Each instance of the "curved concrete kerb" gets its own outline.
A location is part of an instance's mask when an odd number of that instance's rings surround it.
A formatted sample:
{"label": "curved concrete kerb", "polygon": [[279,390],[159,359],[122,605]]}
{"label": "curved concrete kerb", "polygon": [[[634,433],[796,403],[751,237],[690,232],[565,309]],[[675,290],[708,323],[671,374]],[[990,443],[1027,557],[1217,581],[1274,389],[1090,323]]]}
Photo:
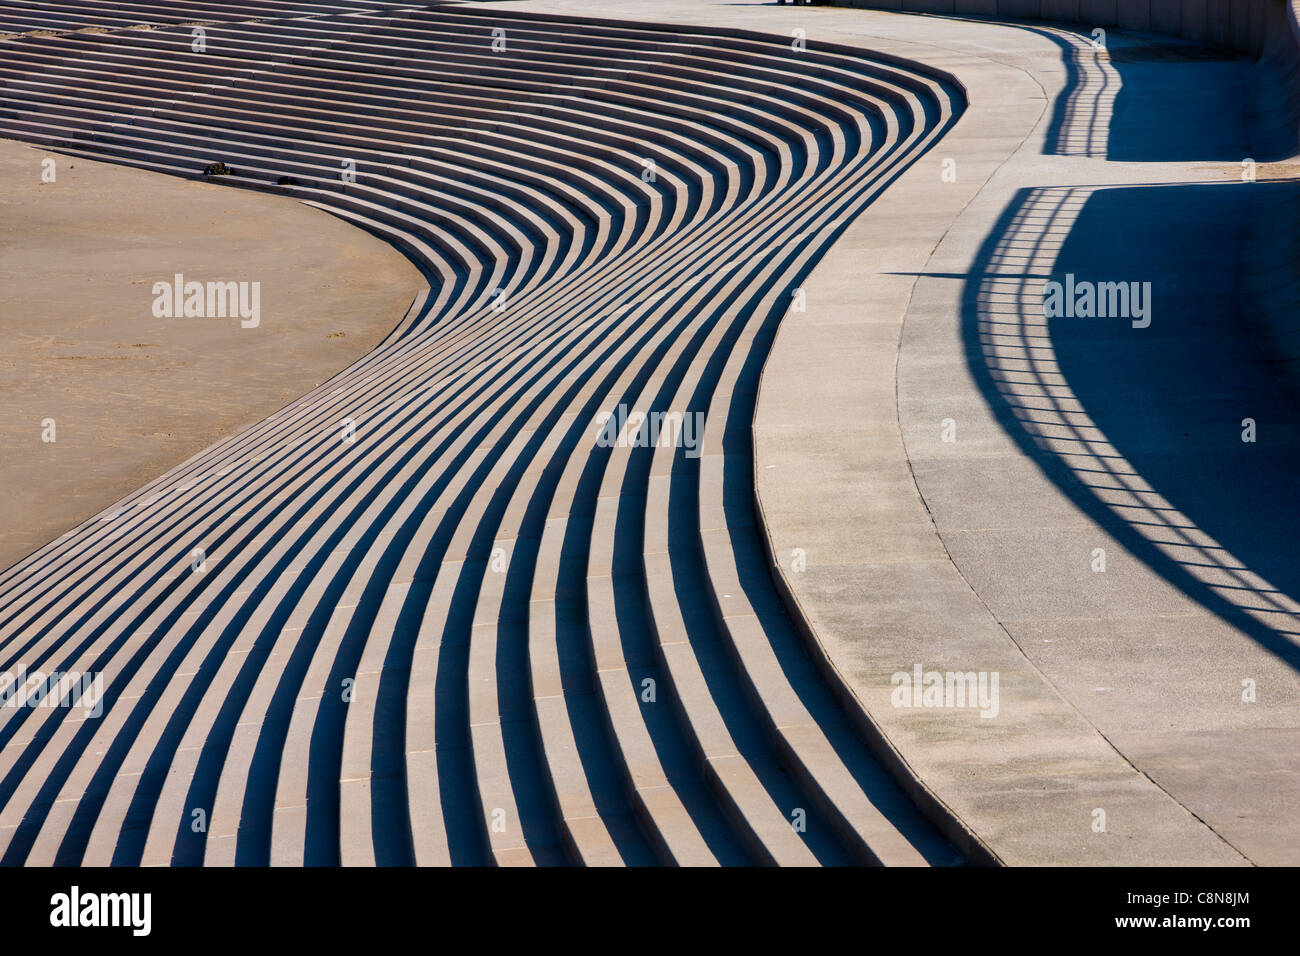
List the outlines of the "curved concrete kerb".
{"label": "curved concrete kerb", "polygon": [[[1052,103],[1063,94],[1059,46],[1048,35],[990,24],[916,18],[912,29],[936,46],[973,52],[941,60],[967,87],[972,107],[935,157],[910,171],[844,235],[806,283],[808,310],[788,315],[765,368],[755,427],[756,490],[776,574],[830,680],[837,681],[886,756],[956,843],[1007,864],[1246,864],[1246,858],[1186,805],[1143,771],[1142,760],[1120,751],[1023,649],[985,597],[987,588],[950,549],[927,459],[951,445],[977,454],[984,445],[985,402],[961,363],[963,296],[985,265],[976,259],[1017,185],[1053,175],[1094,177],[1097,170],[1071,170],[1065,165],[1096,160],[1063,158],[1055,171],[1036,154],[1054,140]],[[1030,486],[1022,475],[1015,485],[960,498],[974,514],[994,499],[1014,509]],[[1032,244],[1010,242],[1007,269],[1030,271]],[[981,476],[988,462],[978,457],[966,460],[948,482]],[[908,17],[897,16],[884,31],[892,37],[909,34]],[[987,299],[994,318],[1009,300],[994,292]],[[955,161],[957,176],[945,176],[944,156]],[[975,50],[1001,50],[996,60]]]}

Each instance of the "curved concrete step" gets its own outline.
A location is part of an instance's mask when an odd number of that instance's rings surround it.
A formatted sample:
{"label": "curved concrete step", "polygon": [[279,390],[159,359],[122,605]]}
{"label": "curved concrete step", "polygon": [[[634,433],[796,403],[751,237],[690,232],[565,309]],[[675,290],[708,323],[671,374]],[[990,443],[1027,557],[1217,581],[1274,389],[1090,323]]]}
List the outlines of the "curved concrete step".
{"label": "curved concrete step", "polygon": [[[799,677],[797,692],[764,670],[727,615],[708,610],[735,570],[761,556],[754,536],[735,535],[729,559],[689,520],[716,520],[715,481],[674,449],[601,445],[590,425],[601,409],[669,396],[727,425],[743,392],[727,370],[764,350],[771,311],[843,225],[949,126],[961,94],[935,73],[843,48],[791,59],[782,45],[754,35],[569,21],[477,10],[369,11],[286,22],[269,2],[258,21],[212,27],[208,40],[226,59],[175,60],[185,28],[24,38],[0,71],[0,129],[60,148],[188,176],[216,156],[236,167],[230,185],[282,190],[394,239],[432,279],[429,296],[379,349],[276,416],[219,444],[0,576],[0,648],[15,661],[106,672],[106,716],[90,723],[25,712],[0,719],[0,742],[15,759],[0,774],[0,852],[5,862],[121,864],[792,863],[933,859],[934,837],[874,817],[885,775],[871,776],[823,685]],[[500,60],[465,33],[506,23],[515,54]],[[779,718],[792,694],[806,711],[800,737]],[[337,182],[332,158],[355,156],[359,182]],[[104,9],[90,2],[64,14],[67,23]],[[658,689],[648,710],[640,695],[648,675]],[[207,554],[201,574],[187,560],[196,546]],[[679,515],[666,523],[669,483]]]}
{"label": "curved concrete step", "polygon": [[[1071,603],[1069,548],[1133,521],[1186,548],[1191,527],[1089,422],[1087,399],[1070,391],[1070,370],[1059,356],[1075,333],[1042,319],[1043,281],[1068,268],[1067,250],[1134,250],[1112,238],[1133,229],[1150,214],[1125,193],[1088,247],[1074,232],[1088,199],[1129,184],[1169,178],[1205,187],[1205,162],[1142,166],[1105,161],[1117,121],[1104,108],[1089,116],[1086,148],[1066,151],[1049,105],[1072,104],[1078,91],[1112,88],[1122,61],[1075,55],[1088,41],[1066,31],[925,18],[932,42],[956,53],[943,61],[970,92],[971,108],[942,150],[961,159],[961,179],[938,186],[938,168],[918,166],[902,175],[807,278],[808,312],[786,316],[764,369],[751,449],[744,430],[718,450],[709,484],[723,490],[701,532],[718,561],[708,580],[745,595],[746,567],[727,553],[746,527],[729,519],[730,494],[743,503],[752,474],[768,566],[814,665],[842,699],[845,713],[914,800],[972,860],[1021,864],[1246,864],[1228,832],[1240,824],[1215,804],[1191,802],[1211,761],[1194,745],[1178,752],[1172,734],[1146,751],[1105,728],[1107,690],[1131,702],[1157,660],[1168,699],[1194,699],[1210,654],[1225,661],[1234,642],[1228,628],[1211,629],[1155,582],[1146,590],[1152,559],[1129,536],[1103,593],[1078,586],[1095,604]],[[959,705],[917,711],[900,702],[893,677],[914,667],[929,672],[985,672],[1002,678],[996,720]],[[735,653],[753,661],[754,687],[774,666],[743,605],[737,613],[720,599],[717,613],[738,620]],[[1152,752],[1164,743],[1178,759],[1195,752],[1196,784],[1169,773]],[[1068,155],[1058,188],[1045,188],[1041,150]],[[1130,518],[1097,525],[1082,499],[1091,495]],[[1076,669],[1061,667],[1066,632],[1092,651]],[[1198,742],[1215,709],[1201,700],[1188,721]],[[1197,565],[1234,577],[1245,572],[1218,553]],[[1186,638],[1149,641],[1158,615]],[[1112,52],[1143,48],[1149,39],[1111,34]],[[1209,285],[1221,246],[1195,253]],[[1169,707],[1152,703],[1147,717],[1166,734]],[[1104,355],[1107,332],[1087,331],[1088,349]],[[1140,76],[1124,77],[1130,104],[1143,98]],[[1104,622],[1134,616],[1103,646]],[[1270,614],[1289,601],[1271,592],[1258,600]],[[1226,151],[1225,179],[1237,180],[1239,159]],[[841,279],[872,262],[851,292]],[[846,416],[856,423],[853,442],[838,438]],[[1056,479],[1064,459],[1079,485]],[[1206,88],[1190,84],[1185,100],[1202,99]],[[1187,328],[1211,324],[1182,311]],[[1006,543],[990,552],[979,549],[1000,534]],[[818,474],[816,497],[808,489],[810,469]],[[1126,668],[1132,684],[1112,683]],[[954,424],[961,439],[940,438]]]}

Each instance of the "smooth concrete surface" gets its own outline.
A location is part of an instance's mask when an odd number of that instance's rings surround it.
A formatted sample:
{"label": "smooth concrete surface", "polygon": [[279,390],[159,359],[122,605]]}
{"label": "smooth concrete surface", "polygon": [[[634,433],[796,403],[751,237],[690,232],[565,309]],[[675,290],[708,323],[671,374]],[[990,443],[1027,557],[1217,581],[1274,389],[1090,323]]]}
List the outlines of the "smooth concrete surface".
{"label": "smooth concrete surface", "polygon": [[[1294,757],[1300,697],[1290,580],[1291,506],[1284,503],[1297,448],[1296,403],[1272,370],[1267,346],[1242,317],[1249,264],[1238,259],[1256,197],[1240,175],[1250,133],[1245,109],[1184,126],[1208,102],[1241,102],[1247,67],[1170,44],[1160,67],[1121,74],[1125,45],[1150,42],[1113,33],[1109,58],[1090,56],[1086,38],[1066,31],[900,16],[922,25],[934,43],[987,54],[957,74],[971,91],[972,108],[937,153],[956,161],[957,183],[944,183],[937,162],[918,166],[860,220],[815,272],[808,286],[809,312],[788,316],[765,372],[756,424],[758,494],[779,572],[836,674],[920,782],[1004,863],[1294,864],[1298,779]],[[1072,271],[1081,278],[1152,281],[1156,305],[1150,329],[1099,318],[1043,321],[1043,284]],[[890,676],[918,665],[938,671],[1001,671],[1002,699],[996,719],[952,709],[908,710],[892,706]],[[935,251],[899,260],[894,237],[911,209],[934,210],[940,225],[917,224]],[[1269,421],[1271,447],[1241,442],[1243,406]],[[1119,148],[1140,156],[1142,134],[1167,146],[1157,162],[1107,160]],[[984,131],[992,128],[1011,139],[989,163]],[[869,335],[888,349],[842,347]],[[1177,144],[1191,162],[1174,162],[1167,144]],[[1018,96],[1008,74],[1028,80]],[[996,88],[1009,100],[998,115]]]}
{"label": "smooth concrete surface", "polygon": [[[1245,301],[1243,271],[1216,251],[1246,242],[1241,159],[1257,122],[1231,109],[1249,83],[1244,61],[1119,33],[1101,58],[1079,33],[873,12],[668,0],[652,14],[673,28],[601,23],[588,3],[529,1],[462,11],[412,11],[213,28],[221,59],[189,58],[161,89],[112,77],[117,52],[172,59],[184,36],[30,37],[14,44],[6,121],[41,142],[91,123],[66,97],[66,52],[77,50],[78,85],[131,98],[132,123],[101,114],[82,147],[177,173],[218,148],[251,186],[276,186],[393,237],[441,279],[397,337],[276,415],[193,458],[0,577],[0,632],[10,659],[103,668],[111,685],[104,721],[22,713],[0,725],[0,854],[7,863],[211,864],[550,863],[1248,864],[1286,861],[1296,716],[1284,521],[1253,536],[1241,521],[1275,514],[1295,430],[1251,335],[1231,333]],[[1153,327],[1043,325],[1042,285],[1058,268],[1116,278],[1162,285]],[[595,441],[584,423],[619,404],[701,410],[702,455]],[[997,711],[894,707],[894,676],[916,669],[998,675]],[[1227,444],[1225,421],[1244,404],[1263,422],[1254,448]],[[418,102],[385,103],[348,65],[365,63]],[[338,184],[343,148],[361,152],[362,179]],[[1198,213],[1170,242],[1160,228],[1187,207]],[[195,541],[212,543],[201,574],[184,560]],[[600,16],[641,20],[643,6],[613,3]],[[209,833],[196,837],[186,823],[195,807],[210,813]],[[466,62],[478,69],[473,103],[458,86]],[[503,22],[509,57],[495,56],[489,28]],[[276,123],[271,145],[242,110]],[[517,111],[521,89],[547,109]],[[1164,308],[1187,324],[1171,336]]]}
{"label": "smooth concrete surface", "polygon": [[[844,6],[954,17],[1003,18],[1032,28],[1036,22],[1062,25],[1089,38],[1099,46],[1107,45],[1107,30],[1117,29],[1177,36],[1204,45],[1197,56],[1220,57],[1227,49],[1257,60],[1243,94],[1226,113],[1252,117],[1250,157],[1272,161],[1290,157],[1300,149],[1300,0],[1014,0],[834,0]],[[1122,63],[1160,62],[1168,59],[1157,36],[1147,42],[1129,43],[1113,61],[1123,71]],[[1162,149],[1160,138],[1153,134],[1134,144],[1143,149]],[[1075,97],[1082,92],[1086,74],[1076,70]],[[1221,92],[1204,85],[1210,95]]]}
{"label": "smooth concrete surface", "polygon": [[[950,865],[968,860],[922,814],[865,743],[813,668],[773,586],[754,519],[749,424],[762,363],[787,301],[838,232],[950,129],[966,101],[946,73],[858,46],[799,50],[783,35],[720,27],[661,27],[556,17],[502,5],[277,18],[278,3],[249,0],[266,17],[207,29],[207,52],[194,51],[183,29],[133,30],[104,0],[78,0],[76,8],[118,16],[115,32],[2,40],[0,123],[17,135],[184,176],[217,157],[235,169],[229,181],[315,202],[403,245],[432,279],[429,294],[395,334],[353,366],[264,421],[196,455],[0,576],[0,647],[9,665],[95,669],[105,675],[105,711],[97,718],[66,709],[5,711],[0,726],[0,862],[17,864],[613,864]],[[594,422],[619,409],[690,412],[691,443],[604,441]],[[356,180],[341,176],[341,157],[356,158]]]}
{"label": "smooth concrete surface", "polygon": [[[1123,165],[1082,158],[1052,168],[1024,155],[1026,174],[1010,162],[963,218],[988,224],[986,238],[973,250],[955,230],[928,264],[909,309],[899,361],[899,419],[917,484],[954,563],[1023,652],[1128,760],[1253,863],[1295,864],[1300,772],[1285,772],[1300,722],[1300,654],[1293,628],[1297,588],[1289,543],[1296,532],[1288,489],[1300,454],[1299,406],[1269,362],[1267,342],[1242,319],[1244,291],[1242,251],[1256,184],[1242,182],[1240,163]],[[1152,282],[1151,327],[1118,319],[1043,319],[1044,279]],[[1188,158],[1239,153],[1243,132],[1229,123],[1197,125]],[[1185,66],[1182,94],[1190,105],[1233,82],[1215,63]],[[1256,442],[1242,441],[1247,418],[1267,423],[1268,435]],[[934,421],[956,420],[957,441],[945,444]],[[964,286],[933,277],[959,271],[974,273]]]}
{"label": "smooth concrete surface", "polygon": [[[230,432],[262,419],[367,353],[396,327],[424,283],[418,271],[392,247],[323,212],[280,198],[136,170],[0,141],[0,324],[7,344],[0,362],[0,569],[9,565]],[[189,281],[260,282],[258,327],[244,328],[240,317],[155,318],[153,283],[173,284],[176,272]],[[54,182],[42,182],[46,158],[53,161]]]}
{"label": "smooth concrete surface", "polygon": [[1263,51],[1270,31],[1278,29],[1294,0],[834,0],[844,6],[918,13],[972,15],[1011,20],[1037,19],[1086,25],[1088,34],[1096,27],[1171,34],[1202,43],[1229,46],[1256,57]]}

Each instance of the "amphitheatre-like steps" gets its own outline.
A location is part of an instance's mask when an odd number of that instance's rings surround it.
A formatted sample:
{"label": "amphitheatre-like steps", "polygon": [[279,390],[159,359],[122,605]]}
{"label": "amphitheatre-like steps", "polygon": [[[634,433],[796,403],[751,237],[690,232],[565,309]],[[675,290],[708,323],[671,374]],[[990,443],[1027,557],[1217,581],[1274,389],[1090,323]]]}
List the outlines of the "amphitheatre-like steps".
{"label": "amphitheatre-like steps", "polygon": [[[803,279],[841,229],[954,123],[964,104],[955,82],[927,68],[846,48],[802,48],[756,34],[569,20],[456,6],[418,8],[381,3],[76,3],[0,3],[0,109],[0,134],[68,153],[194,178],[215,161],[234,171],[210,180],[282,193],[322,207],[398,244],[427,275],[430,289],[380,348],[277,414],[212,447],[0,575],[0,669],[102,671],[105,713],[93,720],[70,708],[6,709],[0,716],[0,862],[7,864],[951,864],[960,858],[884,771],[815,671],[773,585],[754,509],[750,424],[763,358]],[[669,417],[669,441],[601,424],[621,410]]]}

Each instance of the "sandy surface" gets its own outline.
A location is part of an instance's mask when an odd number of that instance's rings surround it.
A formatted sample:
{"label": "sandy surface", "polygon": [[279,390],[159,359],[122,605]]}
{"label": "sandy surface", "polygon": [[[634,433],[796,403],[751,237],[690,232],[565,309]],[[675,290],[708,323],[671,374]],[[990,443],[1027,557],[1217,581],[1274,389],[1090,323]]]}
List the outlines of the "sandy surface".
{"label": "sandy surface", "polygon": [[[398,324],[424,280],[405,258],[391,247],[340,220],[291,199],[107,165],[0,140],[0,511],[0,568],[4,568],[210,444],[270,414],[371,350]],[[176,272],[188,280],[260,282],[260,323],[245,329],[239,318],[155,318],[153,284],[172,281]],[[42,183],[42,159],[55,158],[56,182]],[[48,418],[54,421],[54,442],[45,441]]]}

